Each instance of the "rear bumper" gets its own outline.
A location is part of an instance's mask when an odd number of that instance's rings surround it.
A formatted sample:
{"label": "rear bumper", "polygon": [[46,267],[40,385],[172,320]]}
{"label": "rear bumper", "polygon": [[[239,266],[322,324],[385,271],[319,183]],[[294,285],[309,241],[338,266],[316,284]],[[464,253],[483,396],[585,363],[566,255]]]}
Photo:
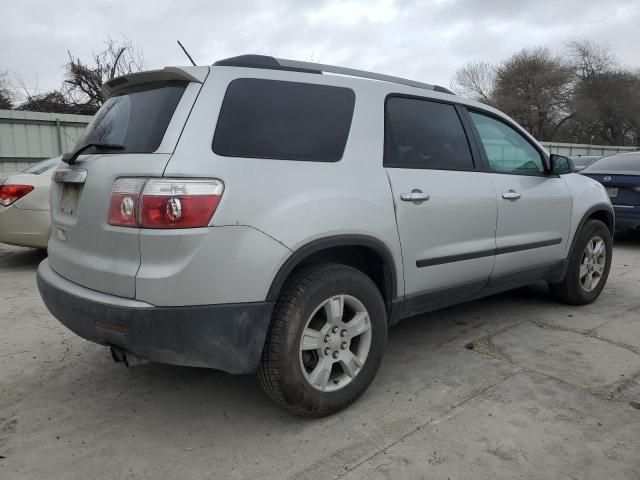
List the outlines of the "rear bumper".
{"label": "rear bumper", "polygon": [[259,364],[273,306],[273,302],[265,302],[175,307],[157,307],[146,303],[105,294],[84,288],[65,279],[53,271],[46,258],[38,267],[37,281],[41,296],[50,312],[63,324],[79,336],[98,344],[114,346],[133,353],[142,358],[161,363],[212,368],[236,374],[254,372]]}
{"label": "rear bumper", "polygon": [[618,206],[614,204],[615,216],[615,222],[616,228],[621,229],[636,229],[640,228],[640,206]]}

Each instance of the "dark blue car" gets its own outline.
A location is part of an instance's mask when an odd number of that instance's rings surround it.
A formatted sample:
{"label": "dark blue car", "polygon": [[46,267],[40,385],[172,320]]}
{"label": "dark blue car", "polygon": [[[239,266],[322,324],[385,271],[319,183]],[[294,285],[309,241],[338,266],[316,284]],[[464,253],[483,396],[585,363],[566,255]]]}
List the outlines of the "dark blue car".
{"label": "dark blue car", "polygon": [[584,169],[580,173],[598,181],[605,186],[615,210],[616,220],[616,229],[640,229],[640,151],[616,154],[604,157],[591,164]]}

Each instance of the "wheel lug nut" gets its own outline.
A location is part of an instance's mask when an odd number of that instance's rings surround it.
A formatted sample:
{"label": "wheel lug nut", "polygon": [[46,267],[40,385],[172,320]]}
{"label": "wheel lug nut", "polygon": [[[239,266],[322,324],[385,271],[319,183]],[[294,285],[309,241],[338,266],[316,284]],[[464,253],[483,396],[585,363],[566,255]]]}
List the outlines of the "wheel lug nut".
{"label": "wheel lug nut", "polygon": [[334,353],[333,351],[333,358],[336,359],[338,358],[339,354],[336,350]]}
{"label": "wheel lug nut", "polygon": [[328,356],[330,352],[330,349],[329,348],[325,348],[324,352],[325,356]]}
{"label": "wheel lug nut", "polygon": [[325,335],[324,339],[324,343],[328,343],[330,338],[330,336],[329,335]]}
{"label": "wheel lug nut", "polygon": [[347,343],[346,342],[342,342],[341,347],[344,351],[347,347]]}
{"label": "wheel lug nut", "polygon": [[332,330],[333,333],[337,333],[339,329],[337,326],[334,326]]}
{"label": "wheel lug nut", "polygon": [[347,330],[342,330],[340,333],[341,337],[345,337],[347,332],[345,331]]}

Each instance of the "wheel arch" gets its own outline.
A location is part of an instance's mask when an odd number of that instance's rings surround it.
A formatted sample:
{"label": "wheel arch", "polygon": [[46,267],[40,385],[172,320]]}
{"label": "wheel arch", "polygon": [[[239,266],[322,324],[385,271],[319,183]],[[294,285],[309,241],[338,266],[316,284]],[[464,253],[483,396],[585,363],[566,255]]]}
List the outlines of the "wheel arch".
{"label": "wheel arch", "polygon": [[615,214],[612,206],[605,203],[601,203],[592,206],[585,212],[577,226],[576,230],[574,231],[570,249],[568,253],[568,258],[570,258],[574,251],[576,241],[578,234],[588,220],[594,219],[602,221],[606,225],[610,232],[612,237],[613,237],[615,229]]}
{"label": "wheel arch", "polygon": [[[276,301],[286,282],[295,269],[304,264],[326,261],[333,261],[351,266],[360,270],[372,278],[380,290],[389,311],[392,303],[398,296],[397,275],[394,259],[389,249],[382,241],[366,235],[350,234],[346,234],[320,238],[309,242],[294,251],[280,267],[273,280],[267,294],[266,301]],[[381,277],[371,276],[376,268],[380,268]],[[373,265],[362,264],[365,259],[374,260]],[[376,264],[374,259],[379,260],[380,264]]]}

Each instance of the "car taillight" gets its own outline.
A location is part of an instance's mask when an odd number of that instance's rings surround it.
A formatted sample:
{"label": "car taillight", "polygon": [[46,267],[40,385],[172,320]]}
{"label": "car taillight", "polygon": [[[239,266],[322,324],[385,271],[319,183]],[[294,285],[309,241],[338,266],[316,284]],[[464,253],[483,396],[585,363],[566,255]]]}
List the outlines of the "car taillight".
{"label": "car taillight", "polygon": [[109,225],[122,226],[137,227],[138,223],[139,197],[146,180],[142,178],[120,178],[115,181],[112,190],[108,218]]}
{"label": "car taillight", "polygon": [[224,188],[223,182],[215,180],[149,179],[129,178],[120,178],[114,183],[109,212],[109,221],[110,225],[146,228],[191,228],[204,227],[208,225],[220,201]]}
{"label": "car taillight", "polygon": [[30,185],[7,185],[0,185],[0,205],[7,207],[26,195],[34,189],[34,187]]}

